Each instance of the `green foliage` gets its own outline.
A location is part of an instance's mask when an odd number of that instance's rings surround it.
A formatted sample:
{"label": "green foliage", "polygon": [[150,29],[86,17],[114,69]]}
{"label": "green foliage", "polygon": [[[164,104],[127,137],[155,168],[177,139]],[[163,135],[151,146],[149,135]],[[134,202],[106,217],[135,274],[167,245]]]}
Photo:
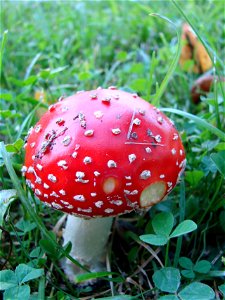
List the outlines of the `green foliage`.
{"label": "green foliage", "polygon": [[206,260],[201,260],[197,262],[194,264],[189,258],[185,257],[180,257],[179,262],[180,266],[185,269],[181,271],[181,273],[184,277],[192,279],[195,278],[198,274],[206,274],[210,272],[211,266],[210,262]]}
{"label": "green foliage", "polygon": [[171,267],[166,267],[168,268],[163,268],[155,272],[153,276],[153,281],[155,285],[160,291],[170,293],[174,293],[174,295],[168,295],[160,297],[159,299],[168,300],[174,299],[179,300],[179,299],[186,300],[197,300],[195,299],[204,300],[209,300],[214,299],[215,295],[214,291],[208,285],[198,282],[194,282],[188,285],[184,289],[179,289],[181,282],[181,278],[179,270]]}
{"label": "green foliage", "polygon": [[153,276],[153,281],[156,287],[160,290],[164,292],[173,293],[175,293],[179,287],[180,283],[180,274],[178,269],[170,267],[166,267],[168,268],[163,268],[155,272]]}
{"label": "green foliage", "polygon": [[225,284],[223,284],[218,287],[219,289],[222,293],[223,297],[225,297]]}
{"label": "green foliage", "polygon": [[211,160],[213,161],[216,166],[218,170],[222,175],[225,179],[225,165],[224,161],[225,155],[225,151],[220,151],[217,153],[212,153],[210,156]]}
{"label": "green foliage", "polygon": [[22,148],[24,144],[24,141],[21,139],[19,139],[12,144],[10,144],[6,145],[6,148],[8,152],[12,152],[15,153],[19,152]]}
{"label": "green foliage", "polygon": [[66,244],[63,249],[64,250],[63,253],[59,247],[55,247],[57,242],[55,234],[52,232],[50,232],[49,235],[51,238],[52,239],[47,238],[41,239],[39,242],[40,247],[43,251],[45,253],[49,256],[50,256],[52,260],[56,261],[59,260],[71,251],[71,243]]}
{"label": "green foliage", "polygon": [[182,300],[193,300],[197,299],[202,300],[210,300],[215,298],[215,294],[213,290],[208,285],[198,282],[193,282],[187,286],[178,294]]}
{"label": "green foliage", "polygon": [[[76,284],[77,283],[85,282],[86,281],[100,278],[103,279],[106,277],[113,276],[111,275],[116,275],[116,273],[110,272],[93,272],[91,273],[87,273],[81,274],[76,276],[74,280],[75,280]],[[123,282],[123,278],[121,277],[113,277],[109,279],[111,280],[109,281],[118,282]]]}
{"label": "green foliage", "polygon": [[[4,221],[4,218],[11,203],[15,200],[16,196],[17,193],[15,189],[11,189],[7,190],[4,190],[0,191],[0,226],[2,226]],[[0,237],[1,239],[1,234],[2,232],[0,229]]]}
{"label": "green foliage", "polygon": [[[220,77],[224,72],[224,41],[221,30],[224,22],[222,1],[168,1],[167,5],[161,1],[108,1],[19,1],[1,1],[1,47],[0,51],[1,85],[0,112],[0,229],[1,238],[0,261],[3,268],[0,274],[0,286],[5,299],[47,299],[51,300],[88,299],[121,299],[208,300],[218,298],[225,298],[224,275],[224,258],[225,206],[224,166],[225,148],[225,94],[224,83],[214,82],[211,92],[201,98],[201,103],[196,106],[190,101],[190,89],[198,75],[189,73],[179,67],[180,37],[181,24],[185,21],[189,22],[215,62],[213,72]],[[124,90],[138,93],[146,100],[160,107],[163,112],[172,118],[181,134],[187,157],[187,165],[184,177],[164,203],[160,203],[144,214],[129,214],[117,219],[113,228],[109,254],[109,272],[89,273],[85,266],[86,273],[77,277],[77,282],[82,283],[89,279],[102,280],[98,288],[72,285],[61,270],[61,264],[64,257],[70,258],[75,265],[80,264],[70,257],[71,243],[62,247],[61,232],[52,233],[53,227],[62,214],[45,207],[37,200],[26,186],[20,171],[23,164],[24,138],[46,108],[62,95],[69,95],[79,90],[99,87],[116,86]],[[40,100],[35,93],[44,91],[44,97]],[[194,64],[192,59],[187,64]]]}
{"label": "green foliage", "polygon": [[181,236],[193,231],[196,230],[197,226],[193,221],[189,220],[185,220],[176,226],[176,228],[172,231],[174,220],[172,213],[170,213],[162,212],[154,217],[152,221],[152,226],[155,233],[156,234],[150,234],[142,235],[141,234],[140,239],[145,242],[153,245],[160,246],[167,244],[169,240],[169,239]]}
{"label": "green foliage", "polygon": [[3,298],[3,300],[8,300],[12,299],[19,300],[23,299],[26,300],[30,299],[31,294],[30,293],[30,287],[27,283],[32,280],[39,278],[44,275],[44,270],[42,269],[36,269],[29,266],[25,264],[21,264],[16,267],[15,272],[14,272],[10,270],[6,270],[0,271],[0,290],[4,291]]}

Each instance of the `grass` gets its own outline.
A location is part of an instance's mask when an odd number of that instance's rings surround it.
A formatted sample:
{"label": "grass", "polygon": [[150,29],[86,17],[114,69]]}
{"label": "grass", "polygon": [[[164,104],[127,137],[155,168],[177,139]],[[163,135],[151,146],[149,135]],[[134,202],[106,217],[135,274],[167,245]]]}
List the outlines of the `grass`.
{"label": "grass", "polygon": [[[224,166],[225,150],[224,132],[225,124],[225,100],[224,84],[214,82],[214,88],[197,106],[190,101],[190,88],[198,75],[183,71],[177,63],[179,57],[181,24],[185,21],[189,22],[214,60],[214,74],[224,74],[224,34],[221,29],[224,23],[224,2],[215,1],[150,1],[50,1],[46,2],[30,1],[1,1],[1,47],[0,64],[1,68],[0,139],[0,236],[1,240],[0,261],[3,272],[0,277],[0,288],[5,299],[148,299],[223,299],[224,287],[225,214],[224,185],[225,170]],[[20,171],[24,159],[23,141],[29,129],[38,119],[40,114],[61,95],[69,95],[78,90],[106,87],[112,85],[133,92],[137,92],[145,99],[160,107],[174,122],[181,133],[187,156],[187,165],[184,178],[164,202],[157,205],[144,214],[133,213],[117,218],[113,228],[109,251],[109,273],[89,274],[79,280],[89,277],[98,277],[102,279],[98,287],[75,287],[66,278],[61,270],[59,260],[64,256],[69,257],[69,247],[62,248],[60,234],[54,234],[53,229],[62,213],[45,208],[26,187]],[[152,241],[162,228],[157,225],[162,215],[164,220],[175,220],[170,232],[165,232],[166,244],[158,244]],[[178,224],[186,224],[177,235],[173,237],[174,230],[179,229]],[[197,225],[197,229],[192,228],[193,223],[181,223],[190,219]],[[39,101],[37,94],[43,92],[43,101]],[[163,287],[162,278],[166,281]]]}

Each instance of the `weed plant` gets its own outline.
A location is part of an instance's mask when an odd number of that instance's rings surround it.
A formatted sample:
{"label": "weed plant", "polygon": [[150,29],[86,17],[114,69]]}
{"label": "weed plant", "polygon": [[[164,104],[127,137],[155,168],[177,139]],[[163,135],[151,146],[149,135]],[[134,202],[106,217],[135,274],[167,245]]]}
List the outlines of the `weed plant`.
{"label": "weed plant", "polygon": [[[1,241],[0,256],[1,271],[0,276],[0,288],[3,299],[40,299],[56,300],[81,299],[138,299],[193,300],[221,299],[225,296],[224,271],[225,227],[225,188],[224,184],[225,170],[225,92],[223,83],[215,81],[211,92],[201,99],[201,103],[195,106],[190,99],[190,89],[198,75],[181,70],[178,63],[180,47],[180,29],[183,22],[189,22],[205,46],[214,63],[213,72],[219,76],[224,75],[224,2],[219,0],[195,1],[59,1],[5,1],[1,0],[1,50],[0,63],[1,67],[0,172],[0,237]],[[180,183],[166,200],[144,213],[133,213],[117,218],[113,226],[108,253],[108,272],[84,275],[76,279],[81,282],[89,278],[99,278],[99,286],[73,285],[68,281],[60,267],[59,259],[69,255],[69,247],[61,248],[61,230],[55,227],[62,213],[43,206],[26,186],[20,171],[24,159],[23,141],[28,131],[50,104],[62,95],[70,95],[79,90],[87,90],[114,85],[126,91],[136,92],[148,101],[156,105],[172,118],[181,134],[187,157],[186,171]]]}

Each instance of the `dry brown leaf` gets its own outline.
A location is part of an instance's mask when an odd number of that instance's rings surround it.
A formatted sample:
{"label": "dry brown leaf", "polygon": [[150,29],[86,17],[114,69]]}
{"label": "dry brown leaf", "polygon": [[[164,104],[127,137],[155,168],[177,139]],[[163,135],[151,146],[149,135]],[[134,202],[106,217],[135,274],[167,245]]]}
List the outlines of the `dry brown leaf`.
{"label": "dry brown leaf", "polygon": [[196,49],[196,56],[195,58],[197,62],[198,62],[202,72],[203,73],[207,71],[211,68],[212,68],[212,62],[204,46],[198,41],[197,40]]}
{"label": "dry brown leaf", "polygon": [[[205,48],[202,44],[198,39],[196,35],[188,24],[184,23],[182,29],[182,35],[181,37],[183,45],[181,51],[180,59],[179,62],[181,66],[183,69],[187,69],[187,71],[196,73],[198,74],[203,73],[210,69],[212,66],[212,62]],[[186,66],[189,60],[190,62],[191,60],[193,61],[194,65],[191,64],[188,70]]]}

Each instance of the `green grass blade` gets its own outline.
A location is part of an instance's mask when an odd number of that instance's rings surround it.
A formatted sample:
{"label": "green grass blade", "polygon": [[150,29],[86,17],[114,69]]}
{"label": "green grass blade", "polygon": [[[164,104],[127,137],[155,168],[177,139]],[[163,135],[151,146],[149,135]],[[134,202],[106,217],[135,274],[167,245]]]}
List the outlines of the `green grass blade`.
{"label": "green grass blade", "polygon": [[[76,276],[75,277],[75,281],[76,283],[80,283],[86,281],[95,279],[108,277],[114,275],[118,275],[117,273],[113,272],[101,271],[103,272],[98,272],[88,273],[80,274]],[[120,282],[123,281],[122,277],[118,277],[120,278],[115,278],[115,280]],[[111,278],[107,278],[107,280],[114,280]]]}
{"label": "green grass blade", "polygon": [[213,134],[217,136],[222,140],[225,141],[225,134],[220,130],[207,122],[199,117],[195,116],[195,115],[188,113],[187,112],[176,109],[170,108],[160,108],[160,110],[164,112],[168,112],[176,114],[189,119],[196,123],[198,126],[202,127],[207,130],[211,132]]}
{"label": "green grass blade", "polygon": [[206,275],[213,277],[225,277],[225,272],[223,269],[222,271],[218,270],[218,272],[216,269],[215,271],[211,271]]}
{"label": "green grass blade", "polygon": [[147,89],[148,93],[147,98],[146,100],[150,101],[151,99],[152,89],[153,81],[153,77],[156,64],[156,53],[157,52],[153,51],[151,59],[149,74],[148,84]]}
{"label": "green grass blade", "polygon": [[208,204],[208,206],[204,208],[204,212],[203,213],[198,221],[198,225],[200,225],[203,221],[206,216],[210,211],[213,206],[215,206],[215,203],[217,199],[220,192],[221,187],[223,184],[224,180],[225,179],[221,176],[218,181],[216,188],[215,190],[214,188],[214,193]]}
{"label": "green grass blade", "polygon": [[[192,28],[197,36],[199,40],[203,45],[205,48],[212,61],[213,63],[214,61],[213,57],[216,55],[215,53],[209,46],[202,37],[198,31],[196,27],[187,16],[184,12],[180,6],[175,0],[171,0],[174,5],[175,5],[177,9],[187,22]],[[213,56],[212,54],[213,51]]]}
{"label": "green grass blade", "polygon": [[105,79],[103,83],[103,87],[106,87],[108,83],[111,79],[115,71],[123,62],[121,61],[116,61],[109,70],[106,74]]}
{"label": "green grass blade", "polygon": [[7,39],[8,30],[7,30],[5,31],[4,31],[1,45],[0,56],[0,75],[2,72],[2,68],[3,54],[5,46]]}
{"label": "green grass blade", "polygon": [[161,18],[172,25],[175,28],[177,36],[177,41],[178,39],[177,46],[177,50],[175,55],[163,80],[161,84],[157,90],[151,103],[155,106],[159,106],[160,99],[163,94],[165,91],[170,79],[172,76],[175,70],[179,60],[181,49],[181,43],[180,32],[172,21],[165,17],[155,13],[153,13],[149,15]]}
{"label": "green grass blade", "polygon": [[29,77],[34,66],[40,57],[41,57],[42,53],[41,52],[35,55],[35,56],[26,70],[25,76],[24,79],[25,80]]}
{"label": "green grass blade", "polygon": [[[185,218],[185,204],[186,200],[185,193],[185,184],[184,179],[183,177],[180,183],[180,189],[179,206],[179,223],[183,222]],[[177,240],[176,249],[174,257],[174,265],[172,266],[177,267],[178,265],[178,263],[182,247],[182,241],[183,237],[181,235]]]}
{"label": "green grass blade", "polygon": [[21,125],[20,129],[17,135],[17,138],[15,139],[17,139],[21,138],[23,131],[25,128],[27,124],[34,115],[37,110],[42,104],[41,102],[37,104],[34,108],[26,117]]}
{"label": "green grass blade", "polygon": [[46,277],[42,276],[39,281],[38,288],[38,298],[41,299],[45,299],[45,278]]}

